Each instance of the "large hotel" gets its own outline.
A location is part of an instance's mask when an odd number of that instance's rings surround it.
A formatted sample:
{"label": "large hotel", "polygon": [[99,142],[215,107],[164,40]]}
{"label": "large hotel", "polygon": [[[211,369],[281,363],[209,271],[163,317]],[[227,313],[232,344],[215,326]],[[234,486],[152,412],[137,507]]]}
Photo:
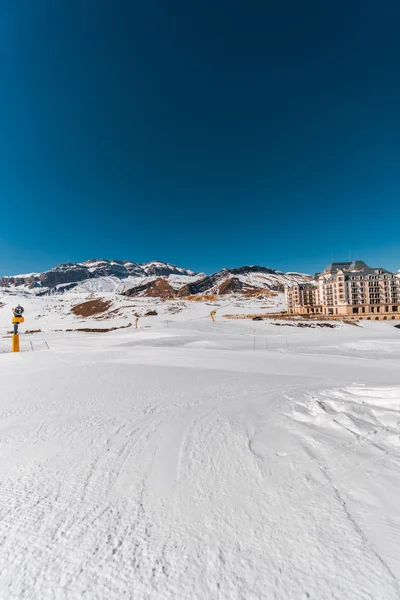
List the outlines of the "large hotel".
{"label": "large hotel", "polygon": [[305,283],[293,284],[285,289],[285,295],[288,313],[305,315],[318,314],[360,319],[377,320],[400,319],[400,271],[396,274],[381,268],[371,268],[362,261],[331,263],[326,267],[322,273],[317,273],[312,281]]}

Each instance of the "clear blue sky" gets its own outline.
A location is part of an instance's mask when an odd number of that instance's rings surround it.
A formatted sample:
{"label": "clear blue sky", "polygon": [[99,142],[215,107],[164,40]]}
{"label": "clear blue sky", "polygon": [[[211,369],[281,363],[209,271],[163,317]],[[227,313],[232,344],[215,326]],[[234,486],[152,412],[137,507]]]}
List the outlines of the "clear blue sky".
{"label": "clear blue sky", "polygon": [[140,262],[157,258],[208,273],[224,266],[259,264],[285,270],[317,271],[333,259],[357,258],[395,270],[400,267],[400,3],[396,0],[285,1],[227,0],[208,2],[181,0],[34,0],[3,3],[0,24],[0,190],[1,196],[0,275],[46,269],[58,263],[98,257],[128,259]]}

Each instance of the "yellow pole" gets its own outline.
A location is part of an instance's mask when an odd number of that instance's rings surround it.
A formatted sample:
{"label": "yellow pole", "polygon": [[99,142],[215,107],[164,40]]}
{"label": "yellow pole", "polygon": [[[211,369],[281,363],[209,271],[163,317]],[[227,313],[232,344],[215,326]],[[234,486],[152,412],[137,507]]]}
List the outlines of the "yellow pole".
{"label": "yellow pole", "polygon": [[210,312],[210,314],[213,324],[215,321],[215,317],[216,311],[214,310]]}
{"label": "yellow pole", "polygon": [[14,332],[12,336],[12,352],[20,352],[19,336],[18,329],[19,324],[24,322],[24,317],[21,316],[24,310],[20,305],[15,309],[13,309],[14,315],[12,319],[13,326],[14,328]]}
{"label": "yellow pole", "polygon": [[136,317],[135,324],[136,330],[138,327],[138,323],[139,319],[140,318]]}
{"label": "yellow pole", "polygon": [[19,338],[19,334],[13,334],[12,337],[12,352],[18,352],[20,351]]}

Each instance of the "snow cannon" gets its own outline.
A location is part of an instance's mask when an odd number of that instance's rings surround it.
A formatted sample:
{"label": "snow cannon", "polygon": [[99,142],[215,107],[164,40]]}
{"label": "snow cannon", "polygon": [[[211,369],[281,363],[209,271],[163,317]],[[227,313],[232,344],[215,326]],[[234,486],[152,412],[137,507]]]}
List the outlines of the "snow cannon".
{"label": "snow cannon", "polygon": [[12,346],[12,352],[20,352],[19,339],[19,335],[18,330],[19,324],[24,322],[24,317],[22,316],[24,312],[24,308],[20,305],[16,306],[18,307],[13,308],[13,315],[12,321],[13,325]]}
{"label": "snow cannon", "polygon": [[215,322],[215,320],[216,310],[214,310],[210,312],[210,316],[213,323]]}

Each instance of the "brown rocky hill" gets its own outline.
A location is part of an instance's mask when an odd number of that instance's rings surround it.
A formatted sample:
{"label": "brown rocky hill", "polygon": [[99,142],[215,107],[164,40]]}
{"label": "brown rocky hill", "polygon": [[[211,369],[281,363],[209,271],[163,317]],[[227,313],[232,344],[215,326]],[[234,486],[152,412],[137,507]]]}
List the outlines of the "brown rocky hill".
{"label": "brown rocky hill", "polygon": [[255,266],[250,266],[233,269],[225,269],[182,286],[178,289],[174,289],[163,277],[131,288],[124,292],[126,296],[142,296],[166,298],[175,298],[173,297],[192,299],[207,296],[221,296],[229,294],[243,294],[248,296],[257,293],[272,294],[283,291],[284,286],[295,281],[308,281],[310,276],[294,273],[287,274],[263,267]]}
{"label": "brown rocky hill", "polygon": [[285,286],[296,281],[308,281],[310,276],[301,274],[293,273],[288,274],[264,267],[258,266],[245,266],[240,268],[228,269],[224,269],[204,278],[181,287],[178,293],[179,298],[192,295],[211,294],[224,295],[230,293],[246,293],[252,290],[259,290],[282,291]]}
{"label": "brown rocky hill", "polygon": [[129,289],[124,292],[124,295],[129,296],[156,297],[167,299],[176,297],[176,291],[164,278],[159,278],[159,279],[148,282],[139,286],[134,287]]}

